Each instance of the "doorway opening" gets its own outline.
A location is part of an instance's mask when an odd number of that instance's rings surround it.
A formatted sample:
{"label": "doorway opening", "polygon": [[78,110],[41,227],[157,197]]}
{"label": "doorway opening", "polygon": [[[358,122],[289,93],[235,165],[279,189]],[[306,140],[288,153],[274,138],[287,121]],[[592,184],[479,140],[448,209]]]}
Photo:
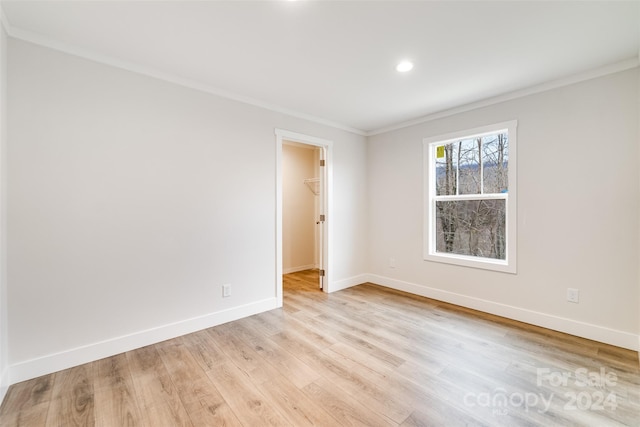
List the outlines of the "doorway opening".
{"label": "doorway opening", "polygon": [[288,131],[276,129],[277,150],[276,239],[276,293],[278,305],[281,308],[283,301],[283,274],[288,274],[288,280],[297,281],[300,286],[312,286],[316,285],[315,289],[330,292],[331,263],[329,259],[330,254],[331,230],[329,215],[331,200],[331,141]]}
{"label": "doorway opening", "polygon": [[283,200],[282,204],[283,274],[283,291],[294,288],[300,291],[320,291],[323,286],[320,279],[322,240],[321,242],[322,224],[320,220],[322,213],[321,203],[323,194],[321,174],[321,160],[324,156],[322,147],[292,142],[285,140],[282,147],[282,176]]}

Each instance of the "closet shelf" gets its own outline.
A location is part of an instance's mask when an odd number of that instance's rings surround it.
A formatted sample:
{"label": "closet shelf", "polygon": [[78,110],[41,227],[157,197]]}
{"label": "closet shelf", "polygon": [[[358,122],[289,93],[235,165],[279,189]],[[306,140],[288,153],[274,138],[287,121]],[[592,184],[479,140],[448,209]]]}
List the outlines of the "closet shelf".
{"label": "closet shelf", "polygon": [[318,195],[320,191],[320,179],[318,178],[307,178],[309,179],[304,179],[304,184],[312,191],[314,195]]}

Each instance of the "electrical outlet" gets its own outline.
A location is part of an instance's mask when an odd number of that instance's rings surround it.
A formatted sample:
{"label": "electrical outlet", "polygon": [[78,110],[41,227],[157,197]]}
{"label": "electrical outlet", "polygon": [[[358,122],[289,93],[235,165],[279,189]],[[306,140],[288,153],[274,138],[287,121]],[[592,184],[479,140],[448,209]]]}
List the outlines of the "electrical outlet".
{"label": "electrical outlet", "polygon": [[579,303],[579,290],[575,288],[568,288],[567,291],[567,301],[574,303]]}
{"label": "electrical outlet", "polygon": [[392,257],[393,258],[389,258],[389,267],[392,268],[396,268],[396,259]]}
{"label": "electrical outlet", "polygon": [[229,284],[226,284],[222,285],[222,295],[224,298],[232,296],[231,295],[231,285]]}

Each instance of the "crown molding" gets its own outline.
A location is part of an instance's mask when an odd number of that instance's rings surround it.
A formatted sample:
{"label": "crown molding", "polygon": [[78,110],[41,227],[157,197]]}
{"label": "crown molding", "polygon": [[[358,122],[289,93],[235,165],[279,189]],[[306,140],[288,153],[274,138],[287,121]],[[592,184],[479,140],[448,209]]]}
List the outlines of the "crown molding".
{"label": "crown molding", "polygon": [[574,84],[584,81],[639,67],[640,63],[639,57],[632,58],[619,62],[507,93],[473,102],[449,109],[435,112],[430,114],[377,129],[368,131],[355,128],[341,123],[304,113],[207,85],[197,81],[177,76],[151,67],[147,67],[57,41],[41,34],[13,27],[2,10],[0,2],[0,20],[6,32],[10,37],[53,49],[61,52],[132,72],[140,74],[227,99],[297,118],[367,137],[381,134],[413,126],[442,118],[488,106]]}
{"label": "crown molding", "polygon": [[161,80],[237,102],[239,102],[271,111],[360,135],[365,136],[366,132],[343,124],[297,111],[221,89],[191,79],[185,78],[150,67],[144,66],[82,48],[57,41],[43,35],[11,26],[6,17],[2,13],[2,22],[7,33],[10,37],[79,57],[110,66]]}
{"label": "crown molding", "polygon": [[397,130],[424,123],[438,119],[508,101],[566,86],[627,70],[635,68],[640,65],[640,60],[636,57],[602,67],[575,74],[562,78],[546,82],[526,88],[510,92],[449,109],[437,112],[411,120],[402,122],[375,130],[366,132],[365,136],[372,136]]}

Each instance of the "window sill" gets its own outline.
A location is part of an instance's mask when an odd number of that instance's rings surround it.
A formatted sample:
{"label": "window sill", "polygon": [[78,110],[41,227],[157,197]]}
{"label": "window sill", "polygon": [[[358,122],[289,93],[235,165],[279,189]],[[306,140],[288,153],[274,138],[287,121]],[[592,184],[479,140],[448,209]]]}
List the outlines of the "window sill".
{"label": "window sill", "polygon": [[501,260],[460,255],[453,254],[433,253],[427,253],[423,256],[425,261],[443,263],[466,267],[482,269],[513,274],[517,274],[515,262],[509,262],[505,260]]}

